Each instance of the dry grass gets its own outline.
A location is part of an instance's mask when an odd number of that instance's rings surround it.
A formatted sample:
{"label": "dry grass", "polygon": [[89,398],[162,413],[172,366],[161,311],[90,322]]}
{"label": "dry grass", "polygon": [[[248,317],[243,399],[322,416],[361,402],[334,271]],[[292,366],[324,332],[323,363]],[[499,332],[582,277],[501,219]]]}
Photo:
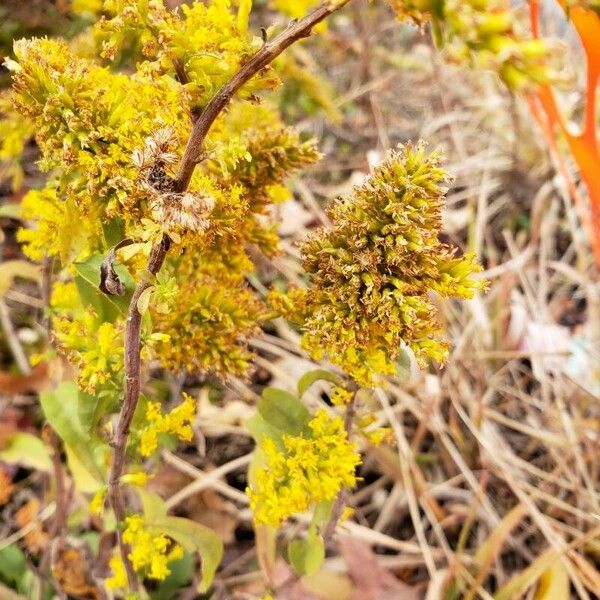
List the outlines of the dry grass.
{"label": "dry grass", "polygon": [[[327,45],[314,44],[313,59],[335,85],[343,121],[334,125],[321,116],[305,116],[301,128],[320,137],[325,160],[295,185],[296,202],[283,208],[285,254],[251,283],[262,290],[274,280],[302,284],[296,241],[311,227],[324,222],[323,202],[357,182],[386,147],[419,136],[445,148],[448,168],[456,178],[447,200],[446,231],[453,242],[480,255],[491,289],[471,302],[442,305],[445,324],[454,348],[446,367],[425,372],[413,368],[406,378],[374,392],[369,401],[379,424],[390,426],[394,435],[387,446],[364,449],[363,482],[349,500],[356,513],[338,531],[372,545],[382,567],[418,589],[428,598],[531,598],[541,574],[561,596],[535,596],[565,598],[565,574],[573,598],[596,599],[600,589],[600,501],[598,347],[600,309],[596,276],[589,267],[589,251],[561,178],[556,175],[541,137],[522,102],[503,92],[491,77],[442,64],[422,36],[393,22],[385,9],[359,4],[332,27]],[[242,423],[250,414],[263,384],[294,390],[298,376],[314,367],[298,347],[298,333],[279,320],[270,332],[252,342],[259,355],[253,383],[231,380],[217,406],[209,401],[206,389],[200,392],[199,446],[191,452],[162,454],[169,471],[186,475],[177,487],[162,479],[169,509],[186,512],[191,499],[212,490],[219,499],[218,510],[234,522],[238,542],[231,541],[217,583],[218,597],[256,598],[263,586],[251,533],[251,516],[242,489],[252,446]],[[334,553],[324,568],[343,573],[348,564]],[[306,524],[301,518],[283,531],[284,538],[299,534]],[[317,391],[310,398],[315,406],[324,402]],[[176,392],[185,382],[168,382]]]}
{"label": "dry grass", "polygon": [[[594,272],[589,267],[589,253],[563,182],[556,176],[543,141],[522,102],[500,89],[491,77],[442,64],[420,36],[406,29],[403,36],[380,9],[362,7],[330,33],[334,41],[317,59],[335,83],[345,117],[336,127],[315,119],[306,121],[306,129],[320,135],[327,158],[296,190],[309,224],[323,222],[322,200],[350,187],[386,147],[420,136],[445,149],[449,169],[457,177],[448,197],[447,232],[454,242],[477,253],[485,265],[491,289],[471,302],[443,306],[444,319],[455,348],[445,368],[417,373],[375,392],[373,406],[379,423],[393,428],[393,443],[386,448],[365,448],[364,483],[352,496],[355,518],[342,527],[345,532],[373,544],[385,566],[409,582],[427,581],[427,598],[444,597],[441,591],[454,579],[456,598],[531,598],[541,573],[559,598],[568,597],[567,574],[573,598],[595,598],[599,590],[600,481],[598,444],[597,323],[599,306]],[[309,368],[296,345],[296,335],[280,323],[276,335],[255,343],[265,358],[257,363],[271,374],[272,383],[292,389],[298,373]],[[297,253],[290,242],[277,273],[295,284],[298,280]],[[331,558],[330,568],[342,568],[338,558]],[[304,228],[296,226],[293,236],[302,237]]]}

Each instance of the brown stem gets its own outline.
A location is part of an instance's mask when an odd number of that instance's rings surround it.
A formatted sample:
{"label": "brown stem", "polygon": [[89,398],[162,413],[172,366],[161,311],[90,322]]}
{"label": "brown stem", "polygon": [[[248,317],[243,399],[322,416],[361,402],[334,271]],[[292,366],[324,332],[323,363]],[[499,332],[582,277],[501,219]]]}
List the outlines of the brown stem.
{"label": "brown stem", "polygon": [[38,596],[38,600],[44,599],[44,585],[47,572],[51,562],[53,542],[58,539],[59,545],[62,541],[63,535],[67,520],[70,502],[72,497],[73,489],[67,490],[65,483],[64,470],[61,458],[61,448],[59,438],[49,425],[45,425],[43,432],[43,438],[50,447],[52,451],[51,455],[56,489],[56,509],[53,521],[48,533],[50,541],[44,550],[38,568],[38,579],[39,583]]}
{"label": "brown stem", "polygon": [[[181,192],[187,190],[196,165],[200,162],[205,138],[214,122],[238,90],[254,76],[267,66],[294,42],[310,35],[313,27],[334,12],[346,5],[350,0],[328,0],[301,20],[291,22],[289,26],[271,42],[267,42],[216,94],[199,116],[193,115],[193,127],[181,163],[175,187],[176,191]],[[113,456],[108,485],[108,499],[118,523],[122,523],[126,515],[125,503],[120,485],[120,478],[125,468],[127,443],[130,425],[138,403],[141,386],[141,316],[137,307],[140,296],[152,284],[143,279],[137,285],[129,306],[125,335],[125,395],[113,438]],[[153,248],[147,269],[153,274],[159,273],[170,247],[170,239],[165,235],[160,243]],[[120,553],[132,591],[139,591],[139,583],[129,557],[129,547],[123,542],[121,532],[117,529],[117,536]],[[177,72],[178,78],[186,80],[185,73]]]}
{"label": "brown stem", "polygon": [[[132,297],[129,307],[125,333],[125,395],[113,437],[113,457],[108,485],[108,498],[118,523],[122,523],[126,515],[125,503],[120,485],[120,478],[125,467],[127,442],[131,423],[139,400],[141,383],[141,326],[142,316],[138,309],[138,302],[141,295],[151,284],[148,280],[142,279],[137,285]],[[165,235],[160,243],[156,244],[151,253],[148,264],[148,271],[154,275],[160,271],[170,246],[170,239]],[[123,542],[121,533],[117,528],[117,536],[121,557],[127,573],[129,584],[133,591],[138,591],[139,586],[135,572],[128,556],[130,548]]]}
{"label": "brown stem", "polygon": [[244,85],[255,75],[266,67],[286,49],[295,42],[310,35],[313,27],[322,21],[331,14],[346,5],[350,0],[329,0],[321,5],[303,19],[291,22],[286,29],[270,42],[266,42],[262,47],[216,94],[195,122],[184,153],[177,178],[177,187],[179,191],[184,191],[188,186],[196,166],[202,159],[202,151],[205,139],[213,123],[239,89]]}
{"label": "brown stem", "polygon": [[[323,534],[323,539],[326,546],[331,542],[341,515],[347,502],[347,490],[343,489],[339,493],[336,499],[333,507],[331,516],[325,527]],[[349,438],[351,434],[354,420],[356,415],[357,393],[355,392],[351,400],[347,406],[344,419],[344,426]]]}

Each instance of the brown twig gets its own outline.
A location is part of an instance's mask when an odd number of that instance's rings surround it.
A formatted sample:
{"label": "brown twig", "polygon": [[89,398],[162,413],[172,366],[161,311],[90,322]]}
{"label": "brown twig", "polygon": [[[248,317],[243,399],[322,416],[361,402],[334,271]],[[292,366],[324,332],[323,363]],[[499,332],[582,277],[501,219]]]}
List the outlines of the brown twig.
{"label": "brown twig", "polygon": [[43,600],[44,596],[44,585],[47,572],[51,562],[53,543],[56,539],[61,544],[68,516],[69,506],[72,498],[73,488],[67,490],[64,474],[64,469],[61,458],[61,451],[60,440],[54,431],[49,425],[45,425],[43,432],[44,441],[51,447],[52,451],[51,455],[56,489],[56,508],[53,521],[48,532],[50,541],[44,550],[38,568],[38,579],[39,583],[38,596],[38,600]]}
{"label": "brown twig", "polygon": [[331,0],[324,3],[307,16],[300,20],[291,22],[285,30],[270,42],[266,42],[262,47],[216,94],[195,123],[186,147],[177,178],[177,185],[178,191],[184,191],[188,186],[196,166],[201,161],[203,145],[207,134],[216,119],[228,104],[234,95],[255,75],[265,68],[287,48],[297,41],[310,35],[314,26],[321,22],[331,14],[346,5],[350,0]]}
{"label": "brown twig", "polygon": [[[125,503],[120,486],[120,478],[124,470],[126,455],[126,449],[130,426],[138,403],[141,385],[141,315],[138,309],[138,301],[142,294],[151,284],[148,280],[142,279],[137,285],[129,306],[125,337],[125,397],[122,405],[113,439],[113,457],[108,486],[108,497],[118,522],[122,522],[126,515]],[[148,264],[148,271],[154,275],[160,271],[170,246],[170,239],[165,235],[161,242],[154,246]],[[127,574],[130,587],[135,591],[139,589],[136,574],[128,557],[129,549],[122,539],[121,531],[116,531],[121,555]]]}
{"label": "brown twig", "polygon": [[[300,21],[292,21],[287,28],[272,41],[267,43],[220,89],[200,115],[193,121],[194,125],[183,156],[174,189],[180,193],[187,189],[196,166],[202,159],[202,151],[205,139],[212,125],[240,88],[268,65],[293,43],[310,35],[314,26],[347,4],[350,0],[328,0]],[[120,485],[120,478],[125,467],[127,443],[130,425],[138,403],[141,386],[141,315],[137,306],[139,298],[152,283],[144,279],[137,284],[129,306],[125,335],[125,395],[113,438],[113,456],[108,486],[108,498],[118,523],[122,522],[126,517],[125,503]],[[148,265],[148,271],[153,274],[159,273],[170,247],[170,239],[165,235],[160,243],[153,248]],[[140,589],[135,571],[128,557],[129,550],[118,530],[117,536],[121,557],[127,573],[129,585],[134,592]],[[177,73],[180,79],[185,76],[181,73]]]}

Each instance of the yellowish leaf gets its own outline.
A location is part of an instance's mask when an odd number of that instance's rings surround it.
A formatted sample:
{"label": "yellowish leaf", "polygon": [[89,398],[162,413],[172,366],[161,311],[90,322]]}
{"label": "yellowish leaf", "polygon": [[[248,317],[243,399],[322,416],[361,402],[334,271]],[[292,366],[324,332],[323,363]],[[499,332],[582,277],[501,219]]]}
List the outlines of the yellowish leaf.
{"label": "yellowish leaf", "polygon": [[148,309],[152,292],[154,288],[150,287],[143,291],[138,300],[137,305],[137,309],[142,316]]}
{"label": "yellowish leaf", "polygon": [[306,576],[301,579],[302,583],[305,589],[324,600],[347,600],[352,596],[354,589],[351,579],[347,575],[321,570],[312,576]]}
{"label": "yellowish leaf", "polygon": [[20,278],[38,282],[40,282],[41,278],[40,267],[23,260],[11,260],[0,264],[0,296],[3,296],[13,284],[15,278]]}
{"label": "yellowish leaf", "polygon": [[544,571],[540,577],[534,600],[569,600],[570,596],[570,586],[568,573],[566,567],[561,559],[557,559],[551,566]]}
{"label": "yellowish leaf", "polygon": [[7,440],[6,447],[0,451],[0,460],[10,464],[19,464],[30,468],[48,472],[52,471],[52,463],[47,448],[39,437],[24,432],[18,432],[13,435]]}
{"label": "yellowish leaf", "polygon": [[549,549],[540,555],[525,569],[518,573],[503,586],[494,596],[494,600],[512,600],[518,594],[523,593],[540,578],[541,574],[550,568],[559,557],[556,551],[552,549]]}

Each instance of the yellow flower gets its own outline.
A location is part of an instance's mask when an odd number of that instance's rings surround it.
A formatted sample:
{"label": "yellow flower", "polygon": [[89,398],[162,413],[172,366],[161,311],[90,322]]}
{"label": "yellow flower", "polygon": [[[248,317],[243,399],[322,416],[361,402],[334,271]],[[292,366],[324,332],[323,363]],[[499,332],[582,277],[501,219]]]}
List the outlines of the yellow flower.
{"label": "yellow flower", "polygon": [[149,478],[148,474],[144,472],[139,472],[135,473],[132,473],[121,476],[121,482],[139,487],[143,487],[147,485]]}
{"label": "yellow flower", "polygon": [[69,282],[65,283],[58,281],[53,284],[51,300],[51,307],[54,309],[59,309],[63,311],[74,311],[78,309],[81,303],[77,288],[74,282]]}
{"label": "yellow flower", "polygon": [[65,316],[56,317],[53,323],[56,337],[63,349],[67,352],[69,359],[79,367],[78,378],[79,386],[85,391],[91,394],[97,393],[98,388],[107,386],[115,388],[120,380],[124,366],[123,333],[123,323],[114,324],[109,322],[98,323],[96,315],[89,309],[71,319]]}
{"label": "yellow flower", "polygon": [[139,450],[141,455],[146,457],[151,455],[155,451],[158,446],[158,437],[157,432],[155,428],[150,427],[142,431],[140,438],[140,443]]}
{"label": "yellow flower", "polygon": [[447,57],[456,61],[467,62],[474,66],[495,71],[508,87],[518,90],[538,83],[545,84],[561,81],[560,69],[552,64],[560,51],[558,45],[547,40],[523,39],[515,24],[518,20],[504,0],[445,0],[442,6],[437,0],[387,0],[400,20],[411,19],[419,26],[432,19],[432,29],[436,34],[436,41],[442,43]]}
{"label": "yellow flower", "polygon": [[343,487],[352,488],[356,483],[355,469],[360,463],[360,456],[349,440],[340,417],[330,417],[326,411],[320,410],[309,422],[310,433],[306,436],[302,435],[284,435],[282,439],[283,448],[278,447],[273,439],[265,438],[260,446],[265,459],[265,466],[258,469],[255,474],[255,480],[247,490],[256,522],[278,526],[293,514],[308,510],[311,506],[323,501],[334,499]]}
{"label": "yellow flower", "polygon": [[447,175],[440,165],[441,157],[437,151],[427,155],[424,144],[409,144],[389,153],[386,161],[376,169],[369,179],[350,194],[335,201],[328,211],[332,224],[314,232],[302,246],[305,268],[311,276],[311,287],[302,293],[296,291],[291,298],[304,314],[300,322],[304,325],[303,346],[318,360],[326,353],[331,362],[340,366],[362,386],[370,387],[377,383],[380,376],[395,374],[397,360],[403,343],[409,346],[422,364],[427,359],[444,361],[448,345],[442,335],[431,293],[444,297],[469,298],[486,284],[471,277],[480,269],[473,256],[455,257],[456,250],[439,240]]}
{"label": "yellow flower", "polygon": [[128,588],[128,582],[125,568],[121,559],[118,555],[114,555],[110,560],[109,565],[112,572],[112,576],[106,580],[106,584],[109,588],[114,590],[119,589]]}
{"label": "yellow flower", "polygon": [[196,411],[196,404],[194,399],[190,395],[183,393],[184,401],[168,413],[162,414],[160,410],[160,404],[155,402],[149,402],[146,413],[147,426],[141,431],[140,438],[139,451],[142,456],[148,456],[154,452],[158,446],[158,434],[163,433],[170,434],[175,436],[182,441],[191,441],[193,437],[193,431],[191,425],[195,417]]}
{"label": "yellow flower", "polygon": [[146,574],[150,579],[163,580],[170,574],[169,563],[182,557],[184,552],[181,547],[173,544],[165,535],[154,535],[147,530],[142,516],[134,515],[126,518],[123,534],[123,541],[130,546],[131,551],[128,556],[135,570]]}
{"label": "yellow flower", "polygon": [[339,406],[345,406],[352,400],[353,393],[341,387],[336,387],[333,392],[331,397],[331,401],[334,405]]}
{"label": "yellow flower", "polygon": [[71,7],[71,11],[76,14],[83,15],[97,15],[102,9],[102,0],[73,0]]}
{"label": "yellow flower", "polygon": [[106,488],[103,487],[99,490],[96,493],[89,504],[88,508],[91,514],[102,514],[104,508],[104,504],[106,493]]}
{"label": "yellow flower", "polygon": [[364,434],[369,442],[370,443],[375,446],[381,445],[384,441],[389,439],[391,436],[391,429],[386,427],[381,427],[369,431],[365,431]]}
{"label": "yellow flower", "polygon": [[[298,19],[303,17],[316,7],[320,0],[295,0],[291,2],[288,0],[273,0],[274,6],[283,13],[293,18]],[[317,25],[316,30],[321,32],[327,29],[326,21]]]}

